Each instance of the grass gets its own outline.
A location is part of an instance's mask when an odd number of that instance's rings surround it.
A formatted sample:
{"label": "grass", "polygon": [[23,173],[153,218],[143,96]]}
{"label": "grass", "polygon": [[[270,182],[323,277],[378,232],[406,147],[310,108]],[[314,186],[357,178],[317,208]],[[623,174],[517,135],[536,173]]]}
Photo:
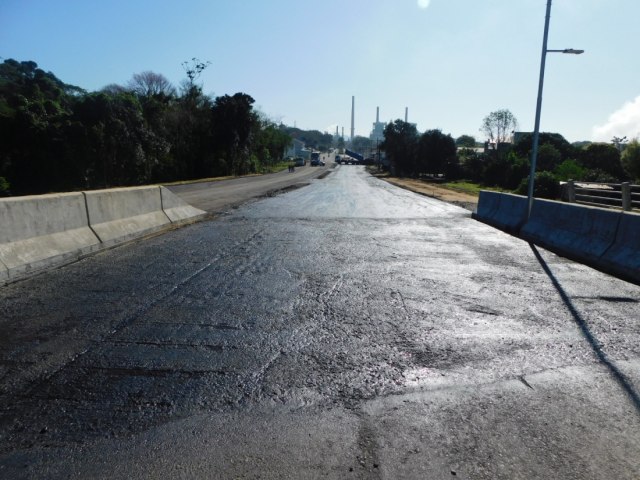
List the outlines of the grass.
{"label": "grass", "polygon": [[458,180],[441,184],[441,186],[457,191],[477,196],[479,195],[480,190],[489,190],[502,192],[507,190],[502,189],[497,187],[490,187],[484,186],[479,184],[464,180]]}

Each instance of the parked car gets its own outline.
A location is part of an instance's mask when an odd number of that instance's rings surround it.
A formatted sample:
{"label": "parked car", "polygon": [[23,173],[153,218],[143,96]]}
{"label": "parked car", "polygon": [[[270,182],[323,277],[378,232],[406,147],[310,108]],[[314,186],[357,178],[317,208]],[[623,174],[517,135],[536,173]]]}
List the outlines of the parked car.
{"label": "parked car", "polygon": [[296,157],[294,160],[295,162],[295,166],[301,167],[306,165],[306,161],[304,158],[300,157]]}

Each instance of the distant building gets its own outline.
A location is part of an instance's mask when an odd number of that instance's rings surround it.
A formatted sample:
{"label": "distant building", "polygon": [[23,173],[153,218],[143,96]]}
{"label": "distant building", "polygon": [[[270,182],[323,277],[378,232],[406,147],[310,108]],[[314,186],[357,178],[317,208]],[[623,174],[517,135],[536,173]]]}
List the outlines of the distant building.
{"label": "distant building", "polygon": [[303,141],[296,139],[292,139],[292,143],[285,152],[285,157],[303,157],[309,154],[307,151],[303,153],[305,145]]}
{"label": "distant building", "polygon": [[384,139],[384,130],[387,124],[379,121],[379,106],[376,109],[376,120],[373,124],[373,128],[369,138],[375,143],[382,142]]}

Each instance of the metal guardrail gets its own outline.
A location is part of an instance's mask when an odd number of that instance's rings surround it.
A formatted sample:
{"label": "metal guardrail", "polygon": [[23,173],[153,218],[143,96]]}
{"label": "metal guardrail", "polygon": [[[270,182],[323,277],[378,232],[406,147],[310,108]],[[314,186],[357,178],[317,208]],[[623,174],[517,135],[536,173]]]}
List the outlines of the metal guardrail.
{"label": "metal guardrail", "polygon": [[577,203],[608,208],[619,208],[625,211],[640,210],[640,185],[633,185],[628,182],[617,184],[613,183],[589,182],[577,182],[571,180],[563,184],[562,200],[572,203]]}

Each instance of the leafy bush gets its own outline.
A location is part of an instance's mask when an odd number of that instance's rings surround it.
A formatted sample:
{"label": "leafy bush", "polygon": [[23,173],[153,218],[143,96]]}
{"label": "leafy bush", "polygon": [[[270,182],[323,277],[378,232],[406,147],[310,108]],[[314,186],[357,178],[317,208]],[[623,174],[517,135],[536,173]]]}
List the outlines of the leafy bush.
{"label": "leafy bush", "polygon": [[10,194],[9,187],[10,189],[10,185],[9,183],[5,178],[0,176],[0,197],[4,196],[8,196]]}
{"label": "leafy bush", "polygon": [[[560,188],[559,181],[552,172],[545,171],[541,172],[537,172],[535,176],[534,191],[534,197],[540,198],[555,199],[559,198],[560,192]],[[523,179],[516,192],[523,195],[528,195],[528,177]]]}
{"label": "leafy bush", "polygon": [[559,181],[578,180],[583,180],[586,174],[586,169],[579,165],[577,161],[572,159],[567,159],[555,167],[553,171],[554,174]]}

